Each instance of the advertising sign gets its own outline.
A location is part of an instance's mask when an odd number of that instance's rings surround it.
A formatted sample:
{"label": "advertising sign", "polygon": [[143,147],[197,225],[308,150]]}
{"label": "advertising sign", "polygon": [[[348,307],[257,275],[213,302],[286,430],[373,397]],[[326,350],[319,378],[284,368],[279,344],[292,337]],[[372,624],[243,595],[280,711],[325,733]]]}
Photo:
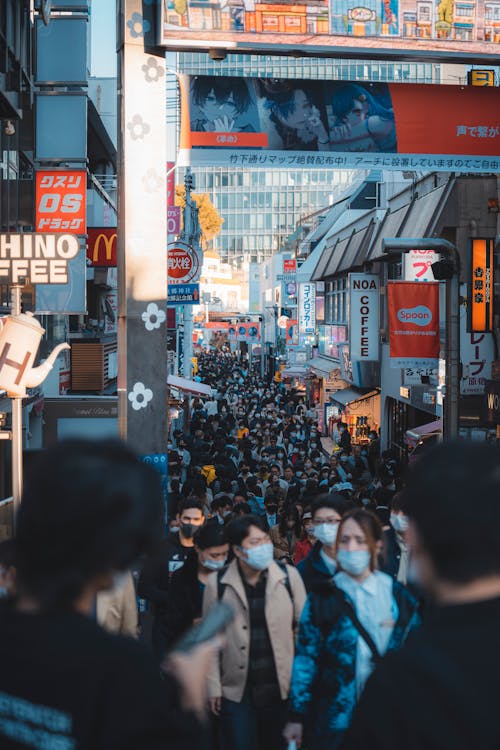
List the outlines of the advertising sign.
{"label": "advertising sign", "polygon": [[256,343],[260,341],[260,322],[240,322],[235,325],[231,325],[229,328],[229,338],[234,341],[250,343]]}
{"label": "advertising sign", "polygon": [[[209,164],[237,167],[306,167],[407,169],[437,171],[483,172],[500,171],[500,101],[495,88],[440,85],[403,84],[210,76],[184,76],[186,106],[182,110],[183,146],[179,153],[180,164],[201,166]],[[429,112],[440,127],[429,127]]]}
{"label": "advertising sign", "polygon": [[298,345],[298,319],[287,319],[287,322],[285,340],[286,346],[294,346]]}
{"label": "advertising sign", "polygon": [[349,325],[350,357],[351,361],[377,361],[379,357],[379,276],[374,274],[350,273],[349,278]]}
{"label": "advertising sign", "polygon": [[167,208],[174,207],[175,201],[175,162],[167,162]]}
{"label": "advertising sign", "polygon": [[117,267],[117,232],[116,227],[87,227],[87,257],[93,267]]}
{"label": "advertising sign", "polygon": [[159,43],[167,48],[181,51],[220,50],[222,60],[226,49],[236,54],[247,53],[290,55],[292,51],[321,56],[414,59],[433,61],[490,62],[498,48],[498,29],[496,15],[485,0],[465,4],[443,2],[439,0],[329,0],[303,0],[298,4],[274,1],[263,3],[245,0],[202,2],[191,0],[184,2],[161,0]]}
{"label": "advertising sign", "polygon": [[29,281],[32,284],[58,284],[63,285],[68,283],[68,262],[72,259],[77,257],[79,249],[79,238],[70,234],[14,233],[0,235],[0,280],[4,279],[13,284],[23,284]]}
{"label": "advertising sign", "polygon": [[424,284],[417,282],[394,282],[389,281],[387,285],[390,355],[391,367],[401,368],[416,367],[436,367],[439,356],[440,346],[439,305],[439,282],[428,282]]}
{"label": "advertising sign", "polygon": [[198,282],[193,284],[168,284],[168,289],[167,304],[171,305],[200,304],[200,291]]}
{"label": "advertising sign", "polygon": [[435,281],[431,266],[440,259],[440,255],[432,250],[412,250],[404,254],[404,277],[406,281]]}
{"label": "advertising sign", "polygon": [[176,241],[168,244],[168,284],[191,284],[196,283],[199,279],[201,271],[200,257],[193,247],[182,241]]}
{"label": "advertising sign", "polygon": [[[495,358],[494,334],[487,332],[467,332],[467,317],[465,310],[460,316],[460,355],[462,366],[462,376],[460,382],[460,393],[465,396],[474,395],[482,395],[485,391],[485,382],[492,378],[492,363]],[[461,284],[460,292],[465,298],[466,292],[466,284]]]}
{"label": "advertising sign", "polygon": [[283,272],[284,274],[291,273],[295,273],[297,269],[297,263],[296,259],[284,259],[283,264]]}
{"label": "advertising sign", "polygon": [[316,326],[315,305],[315,283],[299,283],[298,310],[298,326],[299,334],[314,335]]}
{"label": "advertising sign", "polygon": [[494,247],[495,241],[491,239],[470,239],[469,244],[470,270],[468,295],[469,303],[469,330],[473,332],[487,332],[492,330],[493,322],[493,284],[494,262]]}
{"label": "advertising sign", "polygon": [[180,232],[180,227],[181,207],[179,206],[167,207],[167,235],[178,235]]}
{"label": "advertising sign", "polygon": [[84,234],[86,225],[86,202],[87,176],[84,170],[68,171],[64,170],[38,170],[35,177],[36,181],[36,231],[42,232],[61,233]]}

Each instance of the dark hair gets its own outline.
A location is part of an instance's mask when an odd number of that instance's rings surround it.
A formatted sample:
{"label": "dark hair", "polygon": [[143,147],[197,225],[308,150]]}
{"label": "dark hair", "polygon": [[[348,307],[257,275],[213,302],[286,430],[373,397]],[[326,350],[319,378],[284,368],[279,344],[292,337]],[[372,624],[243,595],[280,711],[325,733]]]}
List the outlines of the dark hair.
{"label": "dark hair", "polygon": [[377,566],[377,560],[378,552],[377,545],[382,539],[382,525],[374,513],[364,509],[356,508],[344,514],[339,525],[336,543],[336,547],[338,550],[341,540],[342,526],[349,520],[353,520],[362,530],[365,536],[366,542],[369,549],[371,558],[370,567],[373,571]]}
{"label": "dark hair", "polygon": [[11,567],[16,567],[16,554],[17,547],[15,539],[7,539],[0,542],[0,565],[7,569]]}
{"label": "dark hair", "polygon": [[248,536],[250,527],[255,526],[260,530],[267,533],[264,521],[261,517],[253,514],[249,514],[234,519],[230,521],[226,528],[226,540],[232,545],[241,545],[242,541]]}
{"label": "dark hair", "polygon": [[196,76],[191,84],[192,98],[194,103],[198,106],[202,107],[206,99],[212,90],[219,106],[224,104],[232,93],[235,109],[238,114],[245,112],[251,104],[251,99],[246,82],[241,78],[201,76]]}
{"label": "dark hair", "polygon": [[315,497],[311,504],[311,509],[312,517],[314,518],[315,513],[322,508],[328,508],[335,511],[342,516],[346,511],[352,507],[352,505],[348,499],[337,493],[326,494],[326,493]]}
{"label": "dark hair", "polygon": [[30,468],[17,520],[17,560],[19,591],[35,598],[43,610],[70,609],[90,581],[98,575],[126,569],[144,553],[161,541],[164,524],[164,500],[161,488],[161,477],[152,467],[140,462],[132,452],[118,441],[104,441],[66,440],[37,455]]}
{"label": "dark hair", "polygon": [[444,580],[463,583],[472,581],[481,577],[500,574],[500,450],[488,444],[459,441],[451,441],[430,449],[409,472],[406,486],[400,497],[400,506],[415,523],[421,543],[429,555],[438,576]]}
{"label": "dark hair", "polygon": [[220,509],[228,506],[232,507],[233,504],[231,498],[227,495],[223,495],[214,499],[211,505],[211,511],[215,512]]}
{"label": "dark hair", "polygon": [[179,503],[178,508],[178,515],[180,516],[184,512],[189,509],[197,509],[203,513],[204,507],[202,503],[194,497],[191,496],[184,499]]}
{"label": "dark hair", "polygon": [[193,538],[196,546],[201,549],[208,549],[206,548],[221,546],[227,543],[223,526],[218,523],[214,524],[206,524],[199,529],[195,534]]}
{"label": "dark hair", "polygon": [[289,506],[281,515],[279,523],[279,532],[281,536],[286,536],[288,531],[287,520],[294,520],[294,525],[293,529],[297,538],[300,538],[302,532],[301,523],[301,518],[298,509],[294,506]]}
{"label": "dark hair", "polygon": [[251,508],[248,502],[241,502],[236,504],[233,507],[233,514],[238,514],[238,516],[241,514],[246,515],[250,515],[251,513]]}

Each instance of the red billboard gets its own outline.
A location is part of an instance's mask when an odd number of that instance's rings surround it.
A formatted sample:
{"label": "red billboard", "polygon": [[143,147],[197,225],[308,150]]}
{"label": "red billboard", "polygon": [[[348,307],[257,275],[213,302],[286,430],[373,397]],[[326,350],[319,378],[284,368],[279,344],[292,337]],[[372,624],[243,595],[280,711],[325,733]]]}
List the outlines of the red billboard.
{"label": "red billboard", "polygon": [[185,91],[180,159],[184,165],[218,164],[235,167],[287,167],[376,168],[406,170],[481,172],[500,170],[500,98],[495,88],[439,85],[399,84],[201,76],[186,77],[182,80]]}
{"label": "red billboard", "polygon": [[36,170],[36,232],[84,234],[86,225],[86,200],[87,176],[85,170]]}
{"label": "red billboard", "polygon": [[165,47],[182,51],[213,50],[214,59],[223,60],[227,52],[235,53],[284,55],[297,54],[321,57],[397,59],[441,62],[495,63],[500,37],[500,24],[496,3],[485,0],[472,0],[468,3],[438,0],[321,0],[302,0],[298,5],[280,1],[261,3],[250,0],[214,0],[210,2],[161,0],[159,43]]}
{"label": "red billboard", "polygon": [[440,344],[439,301],[439,282],[413,282],[395,281],[388,283],[387,295],[388,299],[389,333],[391,367],[401,368],[415,366],[434,366],[439,358]]}

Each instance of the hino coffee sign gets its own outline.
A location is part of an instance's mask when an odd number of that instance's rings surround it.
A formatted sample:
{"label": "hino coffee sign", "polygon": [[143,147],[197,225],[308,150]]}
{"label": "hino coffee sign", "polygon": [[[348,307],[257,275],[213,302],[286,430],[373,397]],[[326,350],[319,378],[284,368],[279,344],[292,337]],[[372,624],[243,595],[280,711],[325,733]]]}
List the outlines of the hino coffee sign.
{"label": "hino coffee sign", "polygon": [[373,274],[351,273],[349,277],[349,327],[350,357],[351,361],[377,361],[379,357],[379,343],[378,339],[379,325],[379,276]]}
{"label": "hino coffee sign", "polygon": [[70,234],[14,233],[0,235],[0,280],[6,279],[13,284],[23,284],[29,281],[32,284],[68,284],[68,261],[74,258],[78,255],[80,245],[78,237]]}

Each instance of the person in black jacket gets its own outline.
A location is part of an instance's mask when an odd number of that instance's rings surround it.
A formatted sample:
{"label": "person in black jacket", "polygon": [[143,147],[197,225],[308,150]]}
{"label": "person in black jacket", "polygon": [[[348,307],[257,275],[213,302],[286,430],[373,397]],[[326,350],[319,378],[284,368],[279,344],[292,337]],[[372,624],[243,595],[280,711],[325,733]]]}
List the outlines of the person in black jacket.
{"label": "person in black jacket", "polygon": [[101,441],[65,440],[39,455],[31,465],[17,519],[16,542],[17,591],[15,600],[0,602],[0,747],[4,750],[27,748],[77,748],[81,750],[180,750],[205,747],[207,733],[199,716],[206,701],[205,686],[208,667],[214,656],[213,647],[204,653],[172,656],[162,680],[156,661],[145,646],[132,638],[106,632],[95,620],[94,604],[97,593],[112,586],[113,582],[161,538],[164,508],[160,474],[139,460],[123,445],[108,439]]}
{"label": "person in black jacket", "polygon": [[411,549],[413,575],[434,600],[434,607],[429,613],[420,631],[410,638],[402,651],[385,658],[368,682],[341,750],[358,750],[365,747],[375,750],[431,750],[489,750],[500,747],[500,716],[498,710],[498,692],[500,668],[500,505],[500,451],[492,445],[462,441],[445,443],[429,451],[410,472],[400,503],[411,521],[406,535]]}
{"label": "person in black jacket", "polygon": [[152,645],[159,659],[163,657],[166,649],[165,634],[166,630],[165,619],[168,606],[170,580],[174,572],[182,567],[190,555],[195,555],[193,537],[196,531],[205,523],[202,504],[191,498],[187,498],[179,504],[177,519],[179,532],[171,532],[164,538],[153,556],[149,556],[144,562],[138,583],[138,594],[150,604],[153,616],[152,639]]}
{"label": "person in black jacket", "polygon": [[196,554],[190,556],[183,567],[178,570],[172,575],[169,592],[169,600],[165,613],[164,625],[165,631],[165,640],[168,647],[175,643],[202,615],[203,594],[208,577],[215,572],[223,569],[226,564],[229,551],[229,546],[225,539],[224,527],[218,524],[207,524],[197,531],[194,537],[194,547]]}
{"label": "person in black jacket", "polygon": [[317,540],[308,556],[296,566],[302,577],[306,589],[308,593],[317,585],[330,580],[337,570],[336,561],[336,537],[339,524],[343,515],[351,506],[350,502],[342,495],[336,493],[322,495],[314,500],[311,510],[314,535]]}

